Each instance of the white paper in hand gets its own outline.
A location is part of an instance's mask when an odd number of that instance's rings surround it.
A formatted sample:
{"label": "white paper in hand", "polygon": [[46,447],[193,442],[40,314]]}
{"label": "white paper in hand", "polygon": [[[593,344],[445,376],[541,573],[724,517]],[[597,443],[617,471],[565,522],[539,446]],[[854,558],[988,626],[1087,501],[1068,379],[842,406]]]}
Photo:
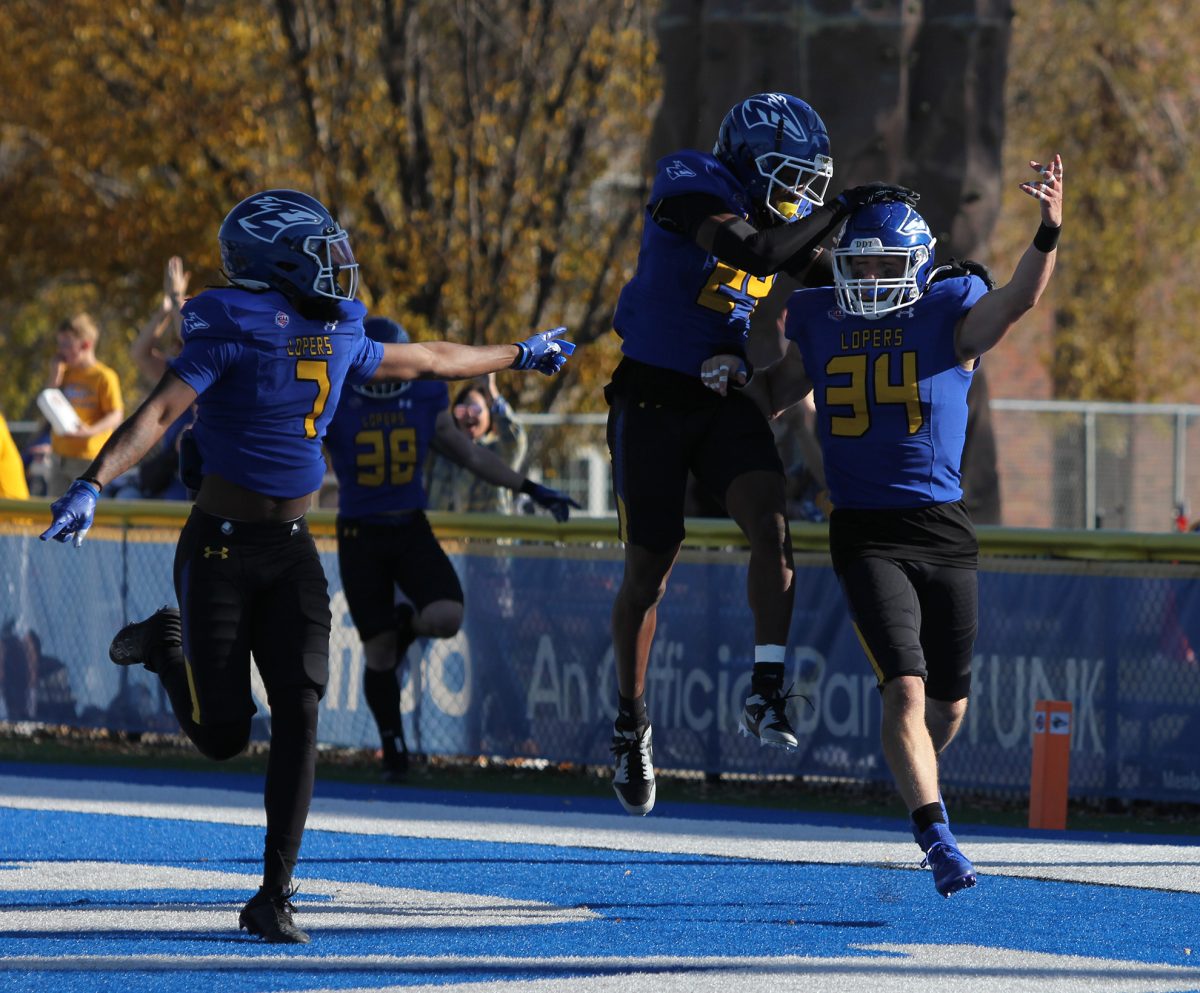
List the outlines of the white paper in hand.
{"label": "white paper in hand", "polygon": [[37,405],[42,414],[47,418],[55,435],[75,432],[82,428],[83,424],[77,413],[61,390],[56,388],[42,389],[37,398]]}

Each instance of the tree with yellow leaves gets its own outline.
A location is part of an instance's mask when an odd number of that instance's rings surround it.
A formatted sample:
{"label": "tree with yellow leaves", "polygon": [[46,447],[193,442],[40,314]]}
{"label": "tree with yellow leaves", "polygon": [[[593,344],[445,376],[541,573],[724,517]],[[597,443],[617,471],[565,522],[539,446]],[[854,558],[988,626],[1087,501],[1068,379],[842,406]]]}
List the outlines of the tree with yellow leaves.
{"label": "tree with yellow leaves", "polygon": [[7,206],[0,227],[6,251],[0,262],[0,309],[15,375],[0,384],[0,407],[23,413],[46,361],[55,316],[86,306],[108,327],[105,357],[133,383],[127,345],[154,296],[166,258],[182,254],[197,286],[221,282],[214,233],[227,209],[257,188],[295,187],[323,199],[350,231],[364,274],[363,297],[374,312],[402,320],[417,337],[447,337],[470,343],[512,341],[534,327],[563,323],[592,354],[566,377],[522,387],[519,403],[532,409],[596,404],[597,387],[611,363],[610,311],[637,248],[631,233],[640,208],[641,162],[655,86],[645,5],[627,0],[441,2],[261,0],[231,6],[218,0],[62,0],[49,18],[39,0],[13,0],[0,6],[0,194]]}

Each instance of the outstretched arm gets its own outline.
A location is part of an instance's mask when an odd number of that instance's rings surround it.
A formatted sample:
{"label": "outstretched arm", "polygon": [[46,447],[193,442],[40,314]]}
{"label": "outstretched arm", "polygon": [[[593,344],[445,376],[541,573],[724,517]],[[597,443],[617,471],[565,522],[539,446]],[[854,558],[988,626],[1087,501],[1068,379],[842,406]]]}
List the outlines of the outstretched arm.
{"label": "outstretched arm", "polygon": [[1020,184],[1026,194],[1039,200],[1041,208],[1041,224],[1033,242],[1021,257],[1010,281],[1004,286],[986,293],[959,322],[955,339],[956,353],[960,363],[973,360],[997,344],[1017,321],[1037,304],[1055,267],[1057,242],[1062,222],[1063,188],[1063,165],[1061,156],[1056,154],[1048,165],[1030,160],[1030,166],[1041,174],[1041,180]]}
{"label": "outstretched arm", "polygon": [[507,345],[471,346],[445,341],[383,345],[384,357],[370,381],[404,381],[424,378],[446,380],[470,379],[506,369],[533,370],[552,375],[559,371],[575,348],[574,344],[561,338],[567,328],[561,327],[535,334],[519,343]]}
{"label": "outstretched arm", "polygon": [[525,479],[491,450],[472,441],[470,437],[458,428],[449,409],[440,411],[435,423],[435,431],[432,444],[437,451],[468,470],[484,481],[516,491],[520,488]]}
{"label": "outstretched arm", "polygon": [[40,536],[42,540],[53,539],[60,542],[72,540],[76,548],[81,544],[92,523],[97,499],[103,486],[136,464],[162,436],[166,430],[195,400],[196,392],[169,370],[158,383],[150,395],[131,417],[115,430],[83,475],[74,481],[63,496],[51,505],[52,524]]}
{"label": "outstretched arm", "polygon": [[456,426],[449,409],[440,412],[435,423],[433,448],[487,482],[529,495],[538,505],[548,510],[561,523],[568,519],[571,508],[579,509],[580,505],[565,494],[527,479],[522,476],[491,450],[474,442]]}
{"label": "outstretched arm", "polygon": [[196,399],[196,392],[173,372],[168,370],[159,381],[149,396],[131,416],[117,427],[82,477],[93,481],[101,487],[131,468],[156,444],[166,430]]}

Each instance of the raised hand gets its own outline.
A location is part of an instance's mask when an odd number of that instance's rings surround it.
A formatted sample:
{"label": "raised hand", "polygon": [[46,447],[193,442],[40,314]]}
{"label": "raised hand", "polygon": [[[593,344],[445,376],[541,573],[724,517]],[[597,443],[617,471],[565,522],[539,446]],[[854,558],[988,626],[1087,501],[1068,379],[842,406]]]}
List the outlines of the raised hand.
{"label": "raised hand", "polygon": [[167,261],[164,276],[163,309],[167,311],[180,308],[184,302],[191,273],[185,271],[181,257],[173,256]]}
{"label": "raised hand", "polygon": [[878,182],[847,188],[834,198],[833,205],[847,212],[851,212],[868,205],[883,202],[902,202],[913,207],[920,199],[920,194],[908,187]]}
{"label": "raised hand", "polygon": [[533,501],[541,507],[548,510],[559,524],[568,521],[571,508],[581,509],[581,505],[565,493],[532,481],[528,481],[522,486],[521,491],[528,494]]}
{"label": "raised hand", "polygon": [[1031,181],[1020,184],[1020,188],[1029,195],[1039,200],[1041,205],[1042,223],[1049,227],[1060,227],[1062,223],[1063,179],[1063,164],[1061,156],[1056,153],[1051,162],[1043,164],[1030,159],[1029,166],[1040,173],[1041,181]]}
{"label": "raised hand", "polygon": [[567,331],[566,327],[559,327],[538,333],[517,344],[519,354],[510,367],[519,370],[535,370],[546,375],[553,375],[561,369],[575,349],[575,344],[559,337]]}
{"label": "raised hand", "polygon": [[80,546],[92,524],[99,491],[92,483],[77,479],[73,482],[64,495],[51,505],[52,525],[39,536],[43,541],[51,539],[64,543],[72,539],[75,547]]}

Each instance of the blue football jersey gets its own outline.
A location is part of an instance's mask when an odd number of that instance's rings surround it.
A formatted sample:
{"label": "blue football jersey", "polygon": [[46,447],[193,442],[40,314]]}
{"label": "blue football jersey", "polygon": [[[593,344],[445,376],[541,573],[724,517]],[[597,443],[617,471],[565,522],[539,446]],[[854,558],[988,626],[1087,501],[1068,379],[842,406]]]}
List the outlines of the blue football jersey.
{"label": "blue football jersey", "polygon": [[342,304],[343,320],[324,322],[303,319],[284,296],[276,292],[257,293],[235,288],[206,289],[182,308],[184,348],[169,368],[198,393],[194,436],[201,455],[203,473],[213,473],[253,491],[287,500],[317,491],[326,473],[321,441],[346,382],[365,383],[382,362],[382,345],[366,337],[361,324],[367,309],[355,301]]}
{"label": "blue football jersey", "polygon": [[421,471],[434,435],[437,416],[449,406],[449,391],[444,381],[418,380],[400,385],[399,395],[384,397],[366,396],[355,390],[345,390],[326,435],[326,448],[339,484],[339,515],[359,518],[402,510],[424,509],[428,502]]}
{"label": "blue football jersey", "polygon": [[921,507],[961,500],[961,460],[967,421],[967,395],[973,376],[955,357],[954,331],[958,322],[987,290],[978,276],[951,278],[934,283],[914,305],[873,319],[848,314],[837,306],[833,288],[799,290],[789,298],[785,335],[796,343],[813,386],[817,413],[817,429],[830,496],[835,507],[868,509]]}
{"label": "blue football jersey", "polygon": [[[699,377],[701,364],[715,354],[728,353],[743,355],[753,310],[770,289],[775,276],[755,277],[718,260],[686,235],[666,230],[653,220],[647,207],[636,272],[621,292],[614,317],[614,328],[622,338],[623,354],[641,362]],[[671,197],[699,192],[721,198],[733,214],[748,218],[751,208],[748,194],[730,171],[710,154],[688,150],[665,157],[658,162],[649,204]]]}

